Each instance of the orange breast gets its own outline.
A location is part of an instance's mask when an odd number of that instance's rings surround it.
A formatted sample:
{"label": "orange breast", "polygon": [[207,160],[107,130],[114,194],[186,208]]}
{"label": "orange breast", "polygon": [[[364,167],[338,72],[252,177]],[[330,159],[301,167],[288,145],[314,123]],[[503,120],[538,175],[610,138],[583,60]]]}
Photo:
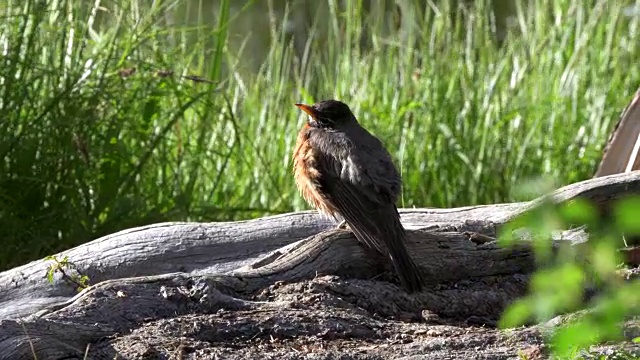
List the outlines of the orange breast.
{"label": "orange breast", "polygon": [[326,199],[319,190],[318,181],[320,174],[316,162],[316,153],[308,141],[309,137],[308,127],[307,124],[299,134],[293,155],[294,169],[294,176],[297,187],[303,197],[309,205],[315,208],[323,214],[332,217],[336,210]]}

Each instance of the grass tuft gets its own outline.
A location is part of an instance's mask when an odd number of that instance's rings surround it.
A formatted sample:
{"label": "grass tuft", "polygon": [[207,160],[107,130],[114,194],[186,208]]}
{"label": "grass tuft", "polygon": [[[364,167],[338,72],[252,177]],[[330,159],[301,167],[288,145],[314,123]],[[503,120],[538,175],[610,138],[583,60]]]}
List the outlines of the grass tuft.
{"label": "grass tuft", "polygon": [[[7,0],[1,9],[0,42],[0,235],[5,245],[0,254],[0,269],[9,268],[128,227],[169,220],[226,220],[246,218],[307,208],[295,189],[290,168],[293,144],[303,118],[292,103],[332,97],[348,102],[363,125],[383,139],[402,171],[404,182],[402,207],[445,207],[513,201],[516,187],[530,177],[547,176],[560,185],[592,177],[613,123],[638,86],[637,16],[624,16],[624,3],[605,1],[516,1],[507,29],[499,33],[489,1],[476,1],[472,7],[443,2],[406,1],[399,32],[366,1],[317,2],[329,10],[311,22],[310,36],[300,49],[282,27],[289,17],[269,20],[269,49],[258,72],[243,71],[243,60],[258,55],[242,43],[239,52],[230,51],[230,24],[252,14],[253,1],[236,10],[231,1],[219,0],[214,21],[204,16],[204,2],[177,0],[172,2]],[[209,81],[188,80],[194,74]]]}

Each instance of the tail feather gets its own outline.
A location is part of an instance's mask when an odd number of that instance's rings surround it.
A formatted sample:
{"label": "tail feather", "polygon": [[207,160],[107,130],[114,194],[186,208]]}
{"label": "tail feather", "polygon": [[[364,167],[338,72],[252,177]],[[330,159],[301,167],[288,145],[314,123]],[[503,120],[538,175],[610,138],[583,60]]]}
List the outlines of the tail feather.
{"label": "tail feather", "polygon": [[401,223],[395,207],[395,216],[388,214],[381,214],[380,219],[376,219],[369,224],[375,224],[375,227],[369,226],[365,229],[361,223],[353,223],[348,220],[349,226],[358,240],[365,244],[371,246],[382,253],[388,255],[391,261],[403,287],[409,292],[417,292],[422,290],[424,286],[424,280],[419,267],[411,257],[408,252],[405,246],[406,238],[406,232]]}
{"label": "tail feather", "polygon": [[409,254],[406,248],[406,232],[398,218],[385,227],[384,240],[389,252],[389,256],[399,277],[403,287],[410,292],[417,292],[422,290],[424,285],[424,279],[422,275],[421,270]]}

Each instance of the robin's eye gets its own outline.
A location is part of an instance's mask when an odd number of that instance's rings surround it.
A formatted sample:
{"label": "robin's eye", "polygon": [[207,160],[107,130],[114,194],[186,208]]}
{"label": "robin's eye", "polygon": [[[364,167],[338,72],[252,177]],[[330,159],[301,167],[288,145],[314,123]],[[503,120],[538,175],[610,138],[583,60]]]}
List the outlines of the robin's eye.
{"label": "robin's eye", "polygon": [[319,121],[324,124],[332,124],[334,121],[329,117],[318,117],[318,121]]}

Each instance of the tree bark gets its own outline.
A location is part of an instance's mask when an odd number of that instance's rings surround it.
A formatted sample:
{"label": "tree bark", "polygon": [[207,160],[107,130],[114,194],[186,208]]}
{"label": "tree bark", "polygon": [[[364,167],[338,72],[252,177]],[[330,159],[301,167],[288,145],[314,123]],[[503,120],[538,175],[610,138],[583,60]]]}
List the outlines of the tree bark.
{"label": "tree bark", "polygon": [[[79,355],[80,359],[89,345],[88,358],[181,358],[255,358],[251,351],[286,358],[298,358],[290,354],[315,353],[317,358],[329,358],[340,353],[350,358],[384,358],[403,351],[408,355],[429,351],[431,358],[446,359],[481,354],[486,358],[508,358],[524,348],[545,352],[538,328],[521,329],[508,336],[500,331],[470,325],[493,326],[506,304],[526,292],[528,276],[535,268],[533,253],[526,240],[511,248],[500,248],[494,239],[504,224],[549,200],[559,204],[578,198],[589,199],[606,212],[619,197],[640,193],[640,173],[636,172],[597,178],[563,187],[549,196],[529,202],[478,206],[450,209],[401,209],[402,222],[410,230],[407,247],[431,284],[428,290],[410,296],[398,287],[386,260],[362,247],[347,230],[335,230],[335,224],[309,211],[229,223],[164,223],[126,230],[91,242],[57,255],[69,257],[81,273],[88,275],[93,286],[77,294],[74,286],[58,275],[53,285],[44,277],[51,261],[36,261],[0,274],[0,359],[53,359]],[[580,245],[589,239],[583,228],[559,232],[552,241]]]}

